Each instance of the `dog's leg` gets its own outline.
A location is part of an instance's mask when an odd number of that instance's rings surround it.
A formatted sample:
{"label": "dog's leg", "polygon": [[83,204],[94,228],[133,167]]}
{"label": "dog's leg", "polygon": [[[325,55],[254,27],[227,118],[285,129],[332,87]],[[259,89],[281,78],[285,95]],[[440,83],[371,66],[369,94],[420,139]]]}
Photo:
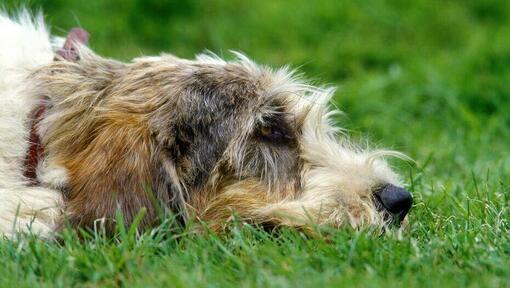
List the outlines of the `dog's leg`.
{"label": "dog's leg", "polygon": [[227,191],[216,196],[206,195],[202,198],[198,197],[194,198],[195,203],[190,203],[190,215],[194,215],[200,221],[204,221],[210,229],[216,232],[220,232],[226,223],[237,218],[252,223],[276,225],[280,223],[280,220],[270,216],[269,214],[263,214],[258,211],[267,206],[269,201],[267,193],[262,189],[258,188],[257,183],[240,183],[227,187]]}
{"label": "dog's leg", "polygon": [[196,216],[200,220],[207,222],[211,229],[219,232],[223,224],[236,215],[239,219],[252,223],[259,224],[266,226],[283,226],[307,229],[317,225],[328,225],[339,227],[347,223],[354,227],[362,226],[364,220],[368,223],[376,223],[380,222],[377,214],[370,212],[374,210],[370,207],[356,206],[346,199],[339,197],[335,191],[326,189],[298,195],[293,195],[278,194],[270,195],[264,187],[259,186],[256,182],[244,181],[225,188],[223,192],[213,197],[205,197],[191,207],[203,212]]}
{"label": "dog's leg", "polygon": [[[322,223],[320,218],[321,212],[321,205],[315,201],[307,201],[301,197],[301,199],[284,194],[272,195],[268,194],[266,188],[260,186],[258,182],[254,181],[243,181],[224,188],[222,192],[214,196],[204,194],[204,197],[197,197],[195,203],[190,203],[191,210],[202,211],[197,216],[198,219],[207,223],[210,229],[219,233],[225,223],[236,217],[241,220],[256,224],[260,224],[264,226],[275,226],[304,227],[311,223],[318,222]],[[323,213],[332,213],[331,209],[323,209]]]}
{"label": "dog's leg", "polygon": [[[276,226],[301,227],[324,224],[334,216],[334,210],[330,205],[307,201],[299,200],[285,200],[274,202],[269,200],[265,191],[261,191],[257,192],[252,190],[242,191],[237,191],[230,193],[223,193],[209,203],[203,213],[198,216],[198,219],[206,222],[213,231],[220,232],[222,225],[236,218],[251,223],[274,227]],[[343,217],[337,217],[339,220]]]}
{"label": "dog's leg", "polygon": [[59,192],[55,190],[38,187],[18,187],[16,188],[0,188],[0,234],[8,237],[12,237],[17,233],[33,233],[45,238],[51,237],[54,228],[61,215],[62,200]]}

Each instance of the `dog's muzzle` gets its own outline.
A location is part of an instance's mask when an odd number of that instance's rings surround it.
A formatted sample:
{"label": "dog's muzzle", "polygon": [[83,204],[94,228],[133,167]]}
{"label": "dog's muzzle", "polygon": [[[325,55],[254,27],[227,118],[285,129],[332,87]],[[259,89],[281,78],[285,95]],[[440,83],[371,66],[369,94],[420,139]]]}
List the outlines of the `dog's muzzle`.
{"label": "dog's muzzle", "polygon": [[413,199],[411,193],[403,188],[390,184],[386,184],[376,190],[374,194],[377,206],[380,211],[384,211],[388,213],[398,224],[402,222],[409,211],[412,205]]}

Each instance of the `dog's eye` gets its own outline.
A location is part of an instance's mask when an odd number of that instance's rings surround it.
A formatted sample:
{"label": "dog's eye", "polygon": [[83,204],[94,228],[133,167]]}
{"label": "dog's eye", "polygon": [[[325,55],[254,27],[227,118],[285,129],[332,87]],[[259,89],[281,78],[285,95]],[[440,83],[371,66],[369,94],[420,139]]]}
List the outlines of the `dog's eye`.
{"label": "dog's eye", "polygon": [[274,133],[273,128],[270,126],[264,126],[260,128],[260,134],[265,137],[271,137]]}
{"label": "dog's eye", "polygon": [[279,143],[287,143],[291,141],[292,141],[292,137],[287,129],[274,125],[274,123],[269,123],[265,125],[260,126],[258,130],[258,137],[262,140],[266,142]]}

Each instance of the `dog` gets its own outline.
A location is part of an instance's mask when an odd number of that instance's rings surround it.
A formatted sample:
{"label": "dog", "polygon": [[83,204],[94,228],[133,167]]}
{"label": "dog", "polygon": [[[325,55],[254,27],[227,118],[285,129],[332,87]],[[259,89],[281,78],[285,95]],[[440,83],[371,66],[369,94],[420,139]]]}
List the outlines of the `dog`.
{"label": "dog", "polygon": [[223,232],[233,218],[264,227],[294,227],[299,230],[314,225],[365,227],[385,227],[392,223],[402,224],[412,204],[412,195],[404,189],[400,176],[384,161],[388,157],[405,157],[399,152],[362,149],[351,141],[346,133],[333,125],[332,115],[339,112],[329,106],[334,88],[312,86],[289,68],[273,69],[255,63],[242,54],[234,52],[236,60],[226,61],[211,53],[201,54],[191,61],[166,54],[154,57],[141,57],[126,63],[100,57],[87,47],[88,34],[82,29],[72,30],[67,39],[51,36],[41,15],[33,17],[26,11],[14,17],[0,13],[0,234],[9,237],[22,233],[33,233],[44,238],[52,237],[67,223],[74,228],[94,228],[99,223],[111,234],[116,224],[116,213],[121,213],[124,224],[130,225],[143,209],[144,213],[138,224],[140,230],[150,229],[161,222],[160,212],[175,215],[181,222],[200,221],[214,231]]}

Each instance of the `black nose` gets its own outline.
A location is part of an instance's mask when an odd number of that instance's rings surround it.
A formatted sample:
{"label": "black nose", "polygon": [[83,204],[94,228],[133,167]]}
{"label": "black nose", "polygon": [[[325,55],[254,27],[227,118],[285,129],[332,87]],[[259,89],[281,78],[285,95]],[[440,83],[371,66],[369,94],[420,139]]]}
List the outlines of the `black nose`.
{"label": "black nose", "polygon": [[400,187],[391,184],[387,184],[379,188],[375,193],[375,197],[383,209],[398,217],[399,221],[403,220],[411,208],[413,199],[411,194],[406,190]]}

